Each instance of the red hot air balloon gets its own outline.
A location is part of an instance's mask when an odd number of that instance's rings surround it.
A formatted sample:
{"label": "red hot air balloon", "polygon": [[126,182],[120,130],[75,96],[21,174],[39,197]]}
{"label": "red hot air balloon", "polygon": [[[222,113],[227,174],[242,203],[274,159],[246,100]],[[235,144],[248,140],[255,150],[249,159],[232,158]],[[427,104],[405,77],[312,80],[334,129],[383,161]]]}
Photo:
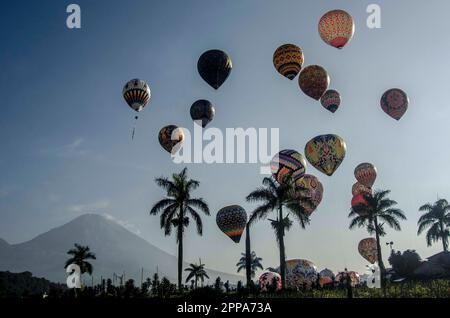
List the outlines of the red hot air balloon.
{"label": "red hot air balloon", "polygon": [[345,11],[341,10],[332,10],[323,15],[320,20],[318,25],[318,29],[320,36],[324,42],[336,48],[340,49],[346,45],[351,39],[355,31],[355,27],[353,19],[351,15]]}
{"label": "red hot air balloon", "polygon": [[354,171],[354,175],[358,182],[367,187],[372,187],[374,183],[377,176],[377,170],[376,168],[373,164],[369,163],[361,163],[356,167]]}
{"label": "red hot air balloon", "polygon": [[357,213],[361,216],[367,215],[367,210],[366,212],[365,206],[368,206],[368,202],[367,201],[362,194],[358,194],[352,197],[351,204],[352,207],[355,211]]}
{"label": "red hot air balloon", "polygon": [[400,89],[394,88],[386,91],[382,96],[380,103],[382,110],[391,117],[398,120],[404,115],[408,108],[409,103],[409,99],[406,93]]}
{"label": "red hot air balloon", "polygon": [[375,238],[366,238],[362,240],[361,240],[358,245],[358,250],[361,256],[371,263],[372,264],[373,264],[377,261],[378,257],[377,248],[377,243]]}
{"label": "red hot air balloon", "polygon": [[302,91],[308,96],[314,99],[319,100],[328,88],[330,82],[330,78],[326,70],[322,67],[318,65],[311,65],[306,67],[300,72],[299,79],[299,85]]}

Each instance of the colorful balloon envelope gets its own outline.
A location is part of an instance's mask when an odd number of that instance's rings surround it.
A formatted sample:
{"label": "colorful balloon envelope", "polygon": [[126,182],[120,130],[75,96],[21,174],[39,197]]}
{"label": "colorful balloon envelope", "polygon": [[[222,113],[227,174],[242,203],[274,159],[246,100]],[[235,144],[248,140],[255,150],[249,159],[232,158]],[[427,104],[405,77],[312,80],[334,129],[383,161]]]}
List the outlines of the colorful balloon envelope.
{"label": "colorful balloon envelope", "polygon": [[329,176],[333,174],[342,162],[346,153],[346,144],[342,138],[333,134],[329,134],[325,135],[320,135],[310,140],[305,147],[305,154],[308,161],[318,170]]}
{"label": "colorful balloon envelope", "polygon": [[207,124],[213,120],[215,114],[215,110],[212,104],[207,100],[197,100],[197,101],[193,103],[190,109],[190,113],[191,117],[194,121],[201,121],[202,128],[206,127]]}
{"label": "colorful balloon envelope", "polygon": [[331,280],[335,279],[335,274],[329,269],[326,268],[324,269],[323,270],[319,272],[319,276],[322,277],[326,277],[331,279]]}
{"label": "colorful balloon envelope", "polygon": [[266,292],[270,289],[270,286],[273,286],[274,282],[275,282],[276,289],[274,290],[279,291],[282,287],[281,278],[280,274],[273,272],[264,272],[259,278],[259,283],[261,290],[261,291]]}
{"label": "colorful balloon envelope", "polygon": [[184,134],[182,129],[177,126],[173,125],[164,126],[160,131],[158,136],[159,142],[164,149],[168,152],[173,154],[177,152],[181,148],[184,138]]}
{"label": "colorful balloon envelope", "polygon": [[366,260],[372,264],[376,263],[378,258],[378,254],[377,243],[375,238],[366,238],[362,240],[361,240],[358,245],[358,250],[361,256],[366,259]]}
{"label": "colorful balloon envelope", "polygon": [[367,187],[372,187],[376,179],[377,175],[377,170],[375,166],[373,164],[369,163],[361,163],[356,167],[354,171],[354,175],[358,182],[363,185]]}
{"label": "colorful balloon envelope", "polygon": [[345,11],[341,10],[332,10],[323,15],[320,20],[318,25],[318,29],[320,36],[324,42],[336,48],[340,49],[346,45],[350,41],[353,36],[355,29],[354,21],[351,15]]}
{"label": "colorful balloon envelope", "polygon": [[366,194],[367,195],[372,195],[372,189],[358,182],[357,182],[353,184],[352,189],[352,195],[355,196],[360,194],[362,195]]}
{"label": "colorful balloon envelope", "polygon": [[137,112],[140,112],[148,103],[150,99],[151,95],[150,89],[146,82],[142,80],[138,79],[132,79],[126,83],[123,89],[122,93],[125,100],[130,107]]}
{"label": "colorful balloon envelope", "polygon": [[232,69],[232,63],[230,57],[224,52],[220,50],[210,50],[203,53],[200,57],[197,64],[197,68],[200,75],[207,83],[215,89],[217,89],[223,84],[230,74]]}
{"label": "colorful balloon envelope", "polygon": [[300,72],[299,79],[299,85],[302,91],[308,96],[314,99],[319,100],[325,92],[329,86],[330,80],[329,76],[326,70],[322,67],[318,65],[311,65],[306,67]]}
{"label": "colorful balloon envelope", "polygon": [[294,150],[287,149],[281,151],[275,155],[271,162],[271,171],[274,179],[280,184],[284,183],[286,177],[289,176],[292,182],[300,178],[305,174],[306,168],[306,162],[305,158],[301,154]]}
{"label": "colorful balloon envelope", "polygon": [[282,75],[286,77],[291,80],[295,78],[300,71],[302,67],[304,61],[304,57],[303,52],[301,48],[295,45],[291,44],[286,44],[281,46],[274,52],[273,59],[273,63],[277,71]]}
{"label": "colorful balloon envelope", "polygon": [[380,103],[382,110],[391,117],[398,120],[404,115],[408,108],[409,103],[409,99],[406,93],[400,89],[394,88],[386,91],[382,96]]}
{"label": "colorful balloon envelope", "polygon": [[368,203],[363,194],[358,194],[352,197],[351,204],[352,208],[355,212],[361,216],[366,216],[368,213],[366,209],[366,208],[368,205]]}
{"label": "colorful balloon envelope", "polygon": [[327,90],[322,96],[320,99],[321,104],[324,108],[333,113],[337,110],[340,105],[341,101],[341,97],[339,93],[335,90]]}
{"label": "colorful balloon envelope", "polygon": [[235,243],[239,243],[240,240],[247,223],[247,214],[245,210],[241,206],[237,205],[232,205],[223,208],[219,210],[216,216],[216,222],[220,230],[232,239]]}
{"label": "colorful balloon envelope", "polygon": [[314,176],[309,174],[305,174],[302,178],[297,179],[294,184],[294,192],[292,196],[294,199],[298,199],[300,201],[300,205],[304,208],[306,213],[309,215],[317,208],[321,201],[323,196],[323,186],[319,180]]}
{"label": "colorful balloon envelope", "polygon": [[[315,265],[310,261],[302,259],[292,259],[286,261],[286,281],[287,287],[292,288],[301,288],[305,285],[309,288],[314,283],[316,283],[317,279],[317,269]],[[277,268],[277,272],[281,272],[279,268]]]}

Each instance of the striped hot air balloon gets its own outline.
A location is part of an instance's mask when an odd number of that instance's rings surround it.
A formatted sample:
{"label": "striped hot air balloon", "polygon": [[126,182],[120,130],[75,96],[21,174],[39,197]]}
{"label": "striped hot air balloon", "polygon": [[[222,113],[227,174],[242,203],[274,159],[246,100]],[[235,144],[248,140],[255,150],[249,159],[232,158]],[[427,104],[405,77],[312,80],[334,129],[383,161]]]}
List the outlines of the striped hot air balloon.
{"label": "striped hot air balloon", "polygon": [[273,63],[277,71],[282,75],[286,77],[291,80],[293,80],[301,70],[304,60],[303,52],[301,48],[293,44],[284,44],[277,49],[274,53],[273,58]]}
{"label": "striped hot air balloon", "polygon": [[291,181],[294,181],[300,178],[305,174],[306,168],[306,162],[305,158],[301,154],[294,150],[287,149],[281,151],[275,155],[271,162],[271,171],[274,179],[280,184],[282,184],[287,176],[291,176]]}
{"label": "striped hot air balloon", "polygon": [[327,90],[322,96],[320,99],[321,104],[324,108],[333,113],[337,110],[340,105],[341,101],[341,97],[338,91],[334,90]]}
{"label": "striped hot air balloon", "polygon": [[151,96],[150,88],[145,81],[138,79],[132,79],[126,83],[123,89],[122,93],[125,100],[130,107],[137,112],[142,111],[149,101]]}

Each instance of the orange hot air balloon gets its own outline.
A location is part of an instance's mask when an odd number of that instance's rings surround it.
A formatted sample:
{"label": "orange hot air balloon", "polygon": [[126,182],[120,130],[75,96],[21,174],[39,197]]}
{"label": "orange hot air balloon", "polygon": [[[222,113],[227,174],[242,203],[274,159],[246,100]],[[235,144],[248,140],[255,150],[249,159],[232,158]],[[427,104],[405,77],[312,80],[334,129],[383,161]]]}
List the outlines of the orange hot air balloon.
{"label": "orange hot air balloon", "polygon": [[326,70],[322,67],[318,65],[311,65],[306,67],[300,72],[299,79],[299,85],[302,91],[308,96],[314,99],[319,100],[328,88],[330,82],[330,78]]}
{"label": "orange hot air balloon", "polygon": [[358,250],[361,256],[371,263],[372,264],[373,264],[377,261],[378,257],[377,248],[377,243],[375,238],[366,238],[362,240],[361,240],[358,245]]}
{"label": "orange hot air balloon", "polygon": [[274,53],[273,58],[273,62],[274,66],[279,73],[289,79],[293,80],[301,70],[304,60],[303,52],[301,48],[295,45],[291,44],[286,44],[279,47]]}
{"label": "orange hot air balloon", "polygon": [[323,15],[320,20],[318,25],[318,29],[320,36],[324,42],[336,48],[340,49],[346,45],[351,39],[355,31],[355,27],[353,19],[351,15],[345,11],[341,10],[332,10]]}
{"label": "orange hot air balloon", "polygon": [[363,195],[365,194],[372,195],[372,189],[358,182],[357,182],[353,184],[352,189],[352,195],[355,196],[359,194]]}
{"label": "orange hot air balloon", "polygon": [[373,186],[374,183],[377,176],[377,170],[375,166],[373,164],[369,163],[361,163],[356,167],[354,171],[354,175],[358,182],[369,188]]}

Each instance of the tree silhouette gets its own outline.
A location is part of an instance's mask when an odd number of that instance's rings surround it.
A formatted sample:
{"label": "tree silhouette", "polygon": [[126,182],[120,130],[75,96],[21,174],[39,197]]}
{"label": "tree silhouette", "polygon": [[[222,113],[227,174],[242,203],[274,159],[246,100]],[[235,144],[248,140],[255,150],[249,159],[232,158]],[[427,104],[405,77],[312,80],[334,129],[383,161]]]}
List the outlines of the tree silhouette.
{"label": "tree silhouette", "polygon": [[186,279],[186,284],[190,279],[194,278],[195,280],[195,289],[197,289],[198,284],[198,280],[200,280],[203,286],[203,284],[205,277],[209,279],[209,277],[207,274],[205,270],[205,264],[202,264],[200,259],[198,264],[191,263],[188,268],[185,269],[185,271],[189,272],[189,273]]}
{"label": "tree silhouette", "polygon": [[433,242],[442,241],[443,249],[444,251],[448,251],[449,244],[450,228],[450,206],[446,199],[439,199],[433,204],[428,203],[421,206],[418,211],[426,212],[418,219],[418,235],[420,235],[424,230],[428,228],[426,235],[427,246],[431,246]]}
{"label": "tree silhouette", "polygon": [[78,265],[80,268],[81,274],[87,273],[92,276],[93,268],[91,263],[86,260],[95,260],[96,258],[95,254],[91,252],[89,246],[83,246],[79,244],[75,243],[75,248],[70,249],[67,253],[72,256],[66,261],[64,269],[65,267],[66,269],[69,265],[74,264]]}

